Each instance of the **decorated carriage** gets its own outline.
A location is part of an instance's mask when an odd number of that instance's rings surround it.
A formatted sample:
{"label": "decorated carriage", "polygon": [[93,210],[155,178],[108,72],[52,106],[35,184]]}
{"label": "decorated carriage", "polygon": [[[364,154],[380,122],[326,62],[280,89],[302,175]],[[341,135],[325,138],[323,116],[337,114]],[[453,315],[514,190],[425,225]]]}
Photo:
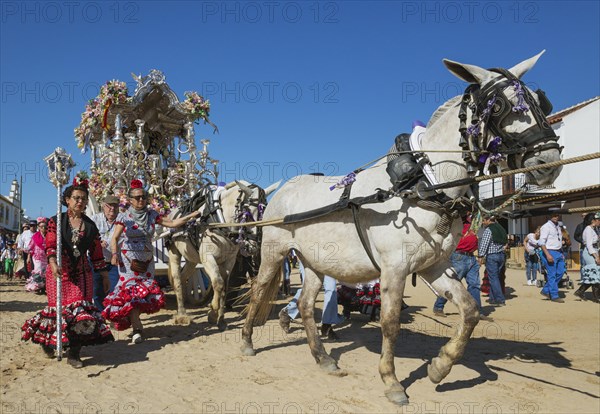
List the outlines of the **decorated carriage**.
{"label": "decorated carriage", "polygon": [[[78,147],[84,152],[90,151],[91,157],[91,171],[90,190],[96,200],[104,198],[108,194],[114,194],[124,199],[130,180],[141,179],[147,186],[150,194],[152,207],[163,214],[197,192],[203,187],[217,184],[217,167],[218,161],[209,157],[207,147],[209,140],[202,140],[203,147],[198,151],[195,141],[194,123],[202,122],[216,128],[209,120],[210,103],[195,92],[185,92],[186,99],[181,102],[165,80],[165,76],[159,70],[151,70],[147,76],[141,77],[133,75],[137,83],[134,94],[130,96],[126,84],[117,80],[112,80],[103,85],[98,96],[87,104],[80,124],[75,130],[75,136]],[[97,204],[92,204],[93,209],[97,210]]]}
{"label": "decorated carriage", "polygon": [[[141,179],[149,193],[149,205],[160,214],[167,214],[173,209],[180,206],[202,190],[218,186],[217,160],[209,157],[208,150],[209,139],[201,139],[202,148],[198,148],[195,139],[195,124],[206,124],[216,132],[218,128],[209,120],[210,102],[195,92],[185,92],[185,99],[181,101],[167,83],[164,74],[158,70],[151,70],[147,76],[133,76],[138,85],[131,96],[126,83],[116,80],[111,80],[102,85],[99,95],[87,104],[79,125],[74,131],[77,145],[83,153],[89,152],[91,157],[89,214],[100,212],[99,204],[107,195],[112,194],[120,198],[122,207],[127,203],[126,195],[131,179]],[[164,242],[157,231],[154,254],[158,272],[166,272],[167,262]],[[209,293],[207,281],[198,270],[197,277],[191,279],[196,299],[202,301]]]}

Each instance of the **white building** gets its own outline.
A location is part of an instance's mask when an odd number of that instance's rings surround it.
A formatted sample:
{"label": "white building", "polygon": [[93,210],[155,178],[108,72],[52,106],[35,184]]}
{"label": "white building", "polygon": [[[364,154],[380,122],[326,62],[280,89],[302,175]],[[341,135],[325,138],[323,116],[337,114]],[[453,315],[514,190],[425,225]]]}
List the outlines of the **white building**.
{"label": "white building", "polygon": [[11,184],[10,195],[7,197],[0,195],[0,228],[9,232],[13,232],[17,233],[20,231],[19,226],[20,196],[20,192],[19,185],[16,179]]}

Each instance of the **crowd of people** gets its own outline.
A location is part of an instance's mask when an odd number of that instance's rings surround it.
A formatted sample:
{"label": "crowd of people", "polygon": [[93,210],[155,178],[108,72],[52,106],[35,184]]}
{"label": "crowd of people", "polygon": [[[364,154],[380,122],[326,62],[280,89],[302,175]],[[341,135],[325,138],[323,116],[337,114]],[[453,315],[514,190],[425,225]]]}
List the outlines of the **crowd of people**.
{"label": "crowd of people", "polygon": [[[572,240],[565,226],[559,221],[560,216],[554,213],[545,224],[526,236],[523,243],[526,268],[526,279],[528,285],[536,286],[543,281],[538,279],[538,271],[545,279],[541,294],[554,302],[561,303],[565,300],[560,298],[558,292],[560,284],[566,280],[566,262],[571,256]],[[592,288],[592,299],[600,304],[600,282],[598,252],[598,236],[600,232],[600,213],[582,213],[583,221],[576,227],[573,238],[580,246],[579,252],[580,266],[580,286],[573,294],[580,300],[586,300],[585,290]]]}
{"label": "crowd of people", "polygon": [[38,216],[37,220],[28,221],[23,224],[21,233],[18,234],[1,232],[0,237],[0,273],[6,276],[9,280],[16,277],[25,280],[26,284],[25,286],[26,290],[41,294],[45,291],[45,281],[44,274],[47,263],[45,255],[45,237],[47,229],[47,218]]}
{"label": "crowd of people", "polygon": [[[21,338],[39,344],[48,357],[53,358],[59,340],[66,350],[68,363],[77,369],[84,365],[80,357],[81,347],[115,340],[108,325],[117,330],[132,328],[131,342],[139,345],[144,339],[140,314],[157,312],[165,306],[164,294],[154,278],[152,235],[157,224],[167,227],[179,227],[198,216],[197,211],[175,220],[162,216],[148,207],[148,194],[139,180],[133,180],[127,194],[128,206],[123,206],[117,196],[109,195],[101,201],[102,211],[90,217],[85,215],[89,194],[86,180],[76,177],[72,185],[65,189],[62,199],[66,211],[57,216],[25,222],[20,235],[1,233],[0,238],[0,271],[10,279],[17,274],[26,279],[26,290],[47,294],[48,304],[23,324]],[[482,219],[483,230],[480,239],[472,228],[472,216],[463,217],[462,235],[450,259],[459,280],[465,279],[468,291],[473,298],[483,318],[488,318],[480,300],[483,293],[488,296],[487,303],[492,306],[506,306],[504,279],[507,248],[518,239],[509,237],[493,215],[484,215]],[[571,242],[559,220],[560,216],[554,212],[546,223],[525,236],[523,242],[526,267],[526,284],[538,287],[538,272],[546,275],[540,294],[552,302],[563,303],[564,299],[559,296],[559,285],[566,271],[565,258]],[[331,327],[349,318],[351,309],[375,316],[380,300],[378,280],[359,286],[341,286],[336,289],[337,280],[325,275],[325,301],[322,316],[322,335],[334,339],[338,338]],[[600,255],[599,250],[600,216],[600,212],[583,214],[583,222],[575,229],[574,240],[580,243],[580,287],[573,293],[579,300],[587,300],[586,291],[591,288],[593,299],[600,302]],[[279,314],[281,327],[288,333],[291,321],[298,316],[299,289],[292,300]],[[284,264],[283,293],[290,296],[290,272],[295,264],[299,266],[303,278],[302,264],[293,249]],[[61,337],[56,337],[57,278],[62,280],[62,306],[63,326]],[[446,298],[440,294],[433,306],[434,315],[443,317]],[[61,241],[61,266],[57,260],[59,237]],[[338,314],[338,303],[344,306],[343,316]],[[485,270],[482,280],[480,272],[483,265]]]}
{"label": "crowd of people", "polygon": [[[476,234],[470,230],[471,224],[471,216],[464,217],[462,236],[454,252],[450,258],[459,280],[466,279],[467,289],[475,301],[483,318],[487,317],[481,304],[481,295],[488,296],[487,304],[494,306],[506,306],[505,274],[506,264],[506,255],[508,248],[519,246],[519,239],[515,236],[510,237],[492,215],[484,215],[482,219],[484,230],[479,241]],[[571,238],[557,213],[551,213],[547,222],[525,236],[523,241],[526,279],[527,286],[542,286],[540,293],[549,300],[556,303],[564,303],[564,299],[559,296],[559,287],[566,275],[566,260],[570,255]],[[591,288],[593,300],[600,303],[600,258],[598,248],[598,238],[600,234],[600,212],[582,214],[583,222],[575,229],[574,240],[580,243],[580,287],[573,294],[580,300],[586,300],[585,291]],[[444,306],[447,301],[441,294],[433,304],[433,313],[437,316],[445,316]],[[480,285],[480,267],[486,265],[483,277]],[[544,276],[544,280],[538,279],[538,273]]]}

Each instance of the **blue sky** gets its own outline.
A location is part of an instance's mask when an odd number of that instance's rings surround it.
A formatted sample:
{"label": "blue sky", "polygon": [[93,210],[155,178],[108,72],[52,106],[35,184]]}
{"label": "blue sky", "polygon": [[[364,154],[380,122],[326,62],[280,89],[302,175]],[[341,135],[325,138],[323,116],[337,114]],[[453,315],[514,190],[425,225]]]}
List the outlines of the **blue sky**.
{"label": "blue sky", "polygon": [[55,214],[55,191],[45,178],[43,158],[59,145],[72,153],[80,169],[89,167],[89,155],[79,153],[73,135],[87,100],[96,96],[100,85],[110,79],[119,79],[134,87],[130,73],[147,74],[150,69],[160,69],[181,100],[185,91],[196,90],[212,101],[211,118],[221,129],[216,136],[208,126],[196,127],[196,139],[211,138],[210,155],[222,161],[222,178],[227,182],[239,177],[264,185],[302,173],[321,171],[330,175],[342,175],[386,152],[397,133],[409,131],[415,118],[426,122],[437,107],[463,90],[466,84],[451,75],[442,64],[442,57],[486,67],[509,67],[546,49],[537,66],[523,79],[535,88],[543,88],[557,111],[600,94],[600,2],[524,1],[520,2],[324,1],[227,2],[217,1],[32,2],[2,1],[0,35],[0,193],[8,195],[11,179],[23,175],[24,207],[30,216]]}

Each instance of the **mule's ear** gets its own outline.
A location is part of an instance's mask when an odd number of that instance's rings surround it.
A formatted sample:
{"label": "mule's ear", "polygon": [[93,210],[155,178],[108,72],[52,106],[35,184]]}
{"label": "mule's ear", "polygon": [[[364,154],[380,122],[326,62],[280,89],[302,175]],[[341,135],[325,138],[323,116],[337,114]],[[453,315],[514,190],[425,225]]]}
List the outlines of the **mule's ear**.
{"label": "mule's ear", "polygon": [[545,50],[542,50],[540,53],[512,67],[509,71],[516,77],[520,79],[522,75],[523,75],[528,71],[534,66],[541,55],[545,53]]}
{"label": "mule's ear", "polygon": [[231,182],[226,184],[224,188],[227,190],[228,189],[235,187],[237,184],[236,180]]}
{"label": "mule's ear", "polygon": [[279,181],[271,185],[265,189],[265,195],[267,195],[267,196],[278,188],[281,182],[281,180],[279,180]]}
{"label": "mule's ear", "polygon": [[498,75],[480,67],[474,65],[464,64],[446,59],[442,59],[444,64],[452,74],[465,81],[472,84],[478,84],[482,85],[488,82],[492,78]]}
{"label": "mule's ear", "polygon": [[241,182],[236,180],[237,181],[235,181],[240,189],[249,197],[252,195],[252,189],[247,186]]}

